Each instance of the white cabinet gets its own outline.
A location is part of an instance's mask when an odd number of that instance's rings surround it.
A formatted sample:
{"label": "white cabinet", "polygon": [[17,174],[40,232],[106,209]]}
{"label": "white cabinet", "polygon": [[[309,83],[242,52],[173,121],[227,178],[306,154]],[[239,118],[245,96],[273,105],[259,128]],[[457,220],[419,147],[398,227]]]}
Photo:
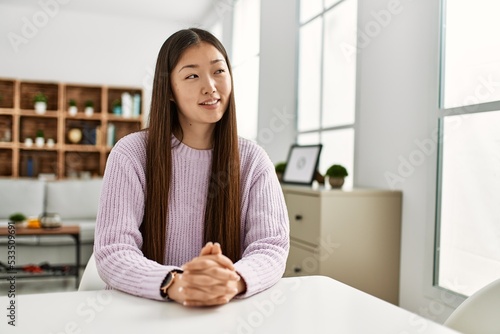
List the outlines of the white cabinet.
{"label": "white cabinet", "polygon": [[284,276],[325,275],[397,305],[399,296],[400,247],[402,195],[399,191],[368,189],[338,190],[315,189],[308,187],[282,185],[290,220],[290,231],[291,247]]}

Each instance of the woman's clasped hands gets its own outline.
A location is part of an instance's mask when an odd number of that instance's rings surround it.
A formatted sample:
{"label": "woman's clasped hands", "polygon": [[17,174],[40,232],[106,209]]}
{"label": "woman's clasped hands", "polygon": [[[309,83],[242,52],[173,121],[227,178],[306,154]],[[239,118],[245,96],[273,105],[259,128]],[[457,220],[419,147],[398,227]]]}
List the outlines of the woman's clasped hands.
{"label": "woman's clasped hands", "polygon": [[231,260],[222,254],[220,244],[209,242],[201,249],[199,256],[194,258],[182,266],[183,273],[176,275],[173,283],[168,289],[168,294],[169,298],[185,306],[210,306],[219,305],[227,303],[235,296],[240,293],[245,291],[246,286],[243,280],[235,270],[234,266]]}

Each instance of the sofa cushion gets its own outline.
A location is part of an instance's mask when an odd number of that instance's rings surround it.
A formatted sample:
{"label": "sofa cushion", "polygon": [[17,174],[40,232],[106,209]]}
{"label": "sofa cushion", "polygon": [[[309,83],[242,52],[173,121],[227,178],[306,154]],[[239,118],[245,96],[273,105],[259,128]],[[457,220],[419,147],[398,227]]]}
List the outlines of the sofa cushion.
{"label": "sofa cushion", "polygon": [[36,180],[10,179],[0,179],[0,220],[7,220],[10,215],[17,212],[23,213],[26,217],[33,216],[37,217],[43,212],[44,204],[44,182]]}
{"label": "sofa cushion", "polygon": [[[93,219],[70,219],[64,220],[63,225],[78,225],[80,228],[80,242],[83,243],[94,243],[95,223],[96,221],[94,217]],[[48,242],[48,237],[47,240]]]}
{"label": "sofa cushion", "polygon": [[63,224],[69,220],[88,219],[96,219],[102,181],[101,177],[100,179],[82,180],[65,180],[50,182],[47,183],[47,187],[46,212],[51,213],[58,213],[61,217]]}

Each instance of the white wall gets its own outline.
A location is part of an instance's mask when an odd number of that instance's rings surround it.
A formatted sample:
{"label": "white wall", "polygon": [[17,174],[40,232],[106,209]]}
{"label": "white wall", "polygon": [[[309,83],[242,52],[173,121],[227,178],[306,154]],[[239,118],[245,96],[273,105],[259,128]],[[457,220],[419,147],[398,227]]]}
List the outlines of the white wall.
{"label": "white wall", "polygon": [[[437,322],[443,322],[453,310],[443,302],[457,305],[459,301],[432,288],[432,279],[436,169],[436,146],[433,141],[437,125],[439,70],[439,0],[359,0],[358,30],[369,37],[360,46],[358,57],[355,186],[399,189],[403,191],[403,204],[401,260],[400,306]],[[270,127],[273,108],[285,107],[295,109],[295,96],[297,33],[294,21],[296,13],[295,1],[262,1],[260,97],[259,131]],[[288,127],[277,132],[271,142],[263,145],[274,161],[283,160],[294,137],[294,129]],[[426,323],[410,318],[416,332],[424,329]],[[387,182],[387,173],[393,177],[392,182]]]}
{"label": "white wall", "polygon": [[439,322],[444,321],[453,309],[443,305],[444,301],[452,303],[459,302],[452,297],[446,296],[431,288],[432,280],[436,170],[436,146],[433,140],[437,128],[439,79],[439,1],[431,0],[359,0],[359,31],[371,36],[359,51],[358,62],[356,155],[355,185],[362,186],[399,189],[403,191],[402,244],[401,257],[400,306]]}
{"label": "white wall", "polygon": [[[62,82],[143,87],[145,111],[149,110],[150,92],[158,51],[167,37],[182,27],[175,23],[115,16],[73,11],[71,2],[48,11],[50,16],[36,1],[34,5],[0,4],[0,48],[1,52],[0,77]],[[22,39],[22,43],[10,43],[9,35],[15,34]]]}
{"label": "white wall", "polygon": [[294,141],[296,120],[295,114],[296,108],[296,70],[298,45],[297,44],[297,23],[296,19],[297,11],[296,0],[275,0],[271,1],[261,0],[261,23],[259,97],[259,112],[257,141],[264,148],[275,163],[279,161],[286,161],[290,144]]}

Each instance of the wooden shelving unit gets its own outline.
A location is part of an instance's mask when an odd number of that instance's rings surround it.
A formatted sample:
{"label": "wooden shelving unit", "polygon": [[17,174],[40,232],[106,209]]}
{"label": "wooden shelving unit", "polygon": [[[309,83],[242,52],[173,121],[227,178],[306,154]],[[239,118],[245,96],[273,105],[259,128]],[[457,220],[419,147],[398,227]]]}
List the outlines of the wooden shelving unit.
{"label": "wooden shelving unit", "polygon": [[[0,78],[0,177],[37,177],[41,173],[55,174],[58,179],[83,175],[103,176],[106,160],[113,144],[125,135],[143,129],[144,121],[142,104],[143,94],[141,89],[134,87],[115,87],[58,83],[54,82],[41,82]],[[133,105],[136,109],[132,116],[127,118],[113,113],[113,102],[121,99],[122,93],[127,93],[139,98],[140,104]],[[37,114],[34,109],[33,97],[38,91],[47,96],[47,111],[43,114]],[[73,129],[79,129],[82,135],[81,140],[75,143],[70,140],[68,134]],[[85,101],[93,101],[94,111],[91,116],[84,115]],[[68,113],[69,100],[75,100],[78,110],[76,116]],[[40,147],[35,144],[36,133],[42,131],[46,142]],[[34,142],[31,146],[25,144],[27,137]],[[46,144],[49,138],[55,143],[51,146]]]}

